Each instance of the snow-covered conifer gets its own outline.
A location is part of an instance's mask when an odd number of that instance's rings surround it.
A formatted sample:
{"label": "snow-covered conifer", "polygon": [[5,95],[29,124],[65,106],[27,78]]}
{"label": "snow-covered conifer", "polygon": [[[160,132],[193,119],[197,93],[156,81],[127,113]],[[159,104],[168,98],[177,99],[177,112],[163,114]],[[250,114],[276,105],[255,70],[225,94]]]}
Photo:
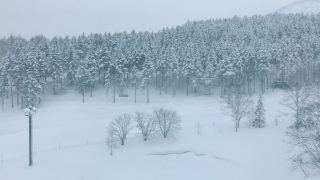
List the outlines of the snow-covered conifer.
{"label": "snow-covered conifer", "polygon": [[262,94],[260,94],[255,111],[255,117],[252,123],[252,125],[253,127],[262,128],[265,126],[265,111],[263,103],[263,99]]}

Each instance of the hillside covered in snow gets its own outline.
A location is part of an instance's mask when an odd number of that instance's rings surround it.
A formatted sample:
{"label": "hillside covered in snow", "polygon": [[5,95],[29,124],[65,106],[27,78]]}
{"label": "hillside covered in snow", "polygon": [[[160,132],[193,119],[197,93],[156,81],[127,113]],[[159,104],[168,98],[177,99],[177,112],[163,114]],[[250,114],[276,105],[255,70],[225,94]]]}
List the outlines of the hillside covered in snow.
{"label": "hillside covered in snow", "polygon": [[[5,16],[5,20],[0,29],[0,36],[10,33],[23,32],[21,37],[12,35],[0,39],[0,180],[188,180],[302,180],[306,178],[316,180],[320,178],[320,19],[319,7],[320,0],[308,0],[289,2],[285,0],[246,0],[240,1],[228,0],[223,2],[203,0],[190,3],[181,0],[174,3],[170,0],[152,1],[112,0],[87,4],[82,1],[70,0],[30,3],[26,1],[18,3],[10,10],[14,4],[0,2],[0,23]],[[279,4],[287,4],[274,13]],[[167,24],[163,25],[159,20],[164,20]]]}
{"label": "hillside covered in snow", "polygon": [[305,14],[312,13],[320,13],[320,0],[299,0],[288,4],[277,10],[278,13],[307,13]]}

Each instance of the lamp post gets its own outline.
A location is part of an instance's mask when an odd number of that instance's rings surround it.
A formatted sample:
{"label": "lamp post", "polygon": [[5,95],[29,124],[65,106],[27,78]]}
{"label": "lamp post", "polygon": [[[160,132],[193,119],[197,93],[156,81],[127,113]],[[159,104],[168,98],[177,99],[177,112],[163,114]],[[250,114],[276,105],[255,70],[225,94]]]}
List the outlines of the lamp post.
{"label": "lamp post", "polygon": [[31,106],[27,107],[29,108],[25,108],[24,113],[26,117],[27,115],[29,122],[29,166],[32,166],[33,162],[32,153],[32,117],[35,112],[36,112],[36,108]]}

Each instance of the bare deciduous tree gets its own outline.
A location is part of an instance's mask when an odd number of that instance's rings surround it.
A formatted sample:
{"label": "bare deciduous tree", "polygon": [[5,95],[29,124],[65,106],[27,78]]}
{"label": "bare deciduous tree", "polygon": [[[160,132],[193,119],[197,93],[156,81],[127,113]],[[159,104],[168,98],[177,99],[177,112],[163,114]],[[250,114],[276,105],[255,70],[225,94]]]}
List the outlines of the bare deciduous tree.
{"label": "bare deciduous tree", "polygon": [[161,108],[159,109],[154,110],[154,117],[157,125],[160,131],[164,138],[167,138],[168,134],[176,131],[180,129],[180,125],[181,121],[176,112],[171,110]]}
{"label": "bare deciduous tree", "polygon": [[147,141],[150,136],[154,133],[156,129],[155,126],[155,119],[148,115],[141,112],[136,112],[135,116],[135,120],[137,124],[137,128],[141,131],[143,138],[144,141]]}
{"label": "bare deciduous tree", "polygon": [[296,84],[291,86],[287,93],[287,95],[283,103],[285,105],[294,112],[295,126],[296,128],[301,125],[301,110],[302,108],[307,106],[309,102],[311,93],[310,92],[310,88],[308,87]]}
{"label": "bare deciduous tree", "polygon": [[306,108],[302,108],[300,112],[301,112],[300,116],[301,124],[298,128],[292,128],[288,133],[292,140],[293,144],[299,148],[292,157],[294,168],[300,169],[307,177],[308,175],[307,169],[311,168],[312,169],[316,168],[320,169],[320,103],[310,105]]}
{"label": "bare deciduous tree", "polygon": [[252,103],[251,98],[248,96],[246,96],[239,91],[237,91],[231,95],[228,106],[229,106],[231,112],[231,116],[235,122],[235,130],[237,133],[239,126],[240,128],[240,122],[241,120],[248,112]]}
{"label": "bare deciduous tree", "polygon": [[112,137],[116,137],[121,143],[121,145],[124,145],[126,138],[131,128],[130,126],[131,122],[131,117],[130,115],[125,113],[119,116],[113,121],[109,124],[108,129],[109,134],[112,134]]}

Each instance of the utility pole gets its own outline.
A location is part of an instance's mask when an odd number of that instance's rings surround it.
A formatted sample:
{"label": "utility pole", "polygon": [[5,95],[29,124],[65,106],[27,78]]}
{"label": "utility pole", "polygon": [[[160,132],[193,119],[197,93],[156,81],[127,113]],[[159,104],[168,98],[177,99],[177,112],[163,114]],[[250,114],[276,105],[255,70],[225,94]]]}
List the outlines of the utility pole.
{"label": "utility pole", "polygon": [[36,110],[34,107],[30,106],[30,107],[25,109],[25,116],[28,116],[29,124],[29,167],[31,167],[33,163],[32,152],[32,118],[33,114],[37,111]]}
{"label": "utility pole", "polygon": [[29,166],[32,166],[33,161],[32,160],[32,115],[27,116],[29,117]]}

